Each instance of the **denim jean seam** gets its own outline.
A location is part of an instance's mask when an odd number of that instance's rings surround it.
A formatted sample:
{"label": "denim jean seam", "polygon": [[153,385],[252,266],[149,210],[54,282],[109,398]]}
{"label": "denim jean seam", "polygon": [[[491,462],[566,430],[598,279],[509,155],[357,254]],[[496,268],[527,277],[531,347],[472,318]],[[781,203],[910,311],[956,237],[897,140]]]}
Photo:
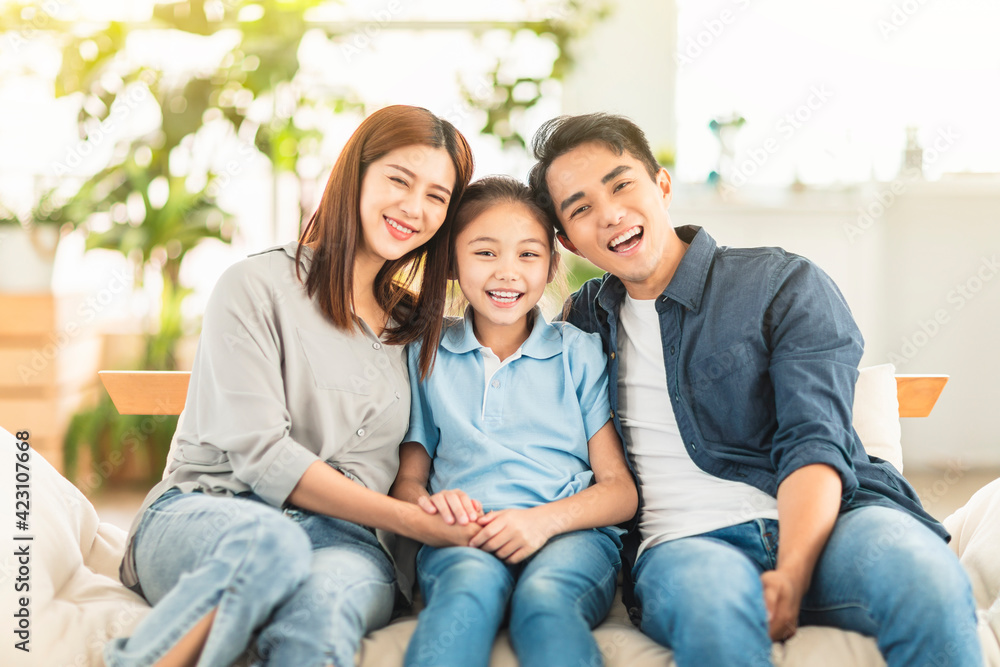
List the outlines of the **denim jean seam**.
{"label": "denim jean seam", "polygon": [[[242,557],[232,570],[233,574],[225,584],[219,588],[219,594],[215,606],[220,612],[227,600],[227,593],[231,598],[237,595],[239,587],[247,581],[244,571],[249,555],[254,550],[249,548],[244,551]],[[217,613],[216,618],[213,622],[209,633],[204,642],[203,649],[208,646],[211,639],[212,630],[215,630],[222,614]],[[252,522],[253,528],[253,542],[257,543],[261,526],[259,520],[255,518]],[[221,542],[221,535],[215,546]]]}
{"label": "denim jean seam", "polygon": [[841,610],[851,608],[856,608],[861,610],[872,618],[871,610],[860,601],[850,600],[845,600],[824,605],[807,605],[804,601],[800,606],[801,610],[811,612],[825,612]]}
{"label": "denim jean seam", "polygon": [[619,557],[619,562],[617,567],[614,567],[609,558],[608,564],[611,565],[610,571],[605,574],[598,583],[588,589],[577,596],[573,602],[573,606],[576,611],[579,612],[580,602],[588,596],[601,589],[611,577],[616,577],[621,568],[621,562]]}
{"label": "denim jean seam", "polygon": [[603,586],[606,585],[609,579],[618,575],[614,568],[610,568],[612,569],[601,579],[599,583],[591,587],[586,591],[580,594],[576,599],[573,604],[575,610],[580,614],[580,602],[587,597],[595,594],[602,589]]}
{"label": "denim jean seam", "polygon": [[[235,583],[242,583],[246,581],[240,574],[242,568],[246,562],[247,555],[252,551],[248,549],[244,553],[243,557],[234,569],[234,574],[224,586],[220,586],[214,595],[208,598],[211,602],[206,605],[199,605],[191,615],[193,619],[190,625],[182,623],[182,628],[167,636],[162,644],[165,648],[155,647],[144,653],[157,655],[154,659],[147,664],[151,666],[159,660],[182,638],[211,610],[221,606],[223,597]],[[210,553],[221,542],[222,534],[208,551]],[[259,526],[259,521],[254,520],[255,528]],[[199,567],[205,562],[201,561]],[[182,514],[178,512],[173,514]]]}
{"label": "denim jean seam", "polygon": [[776,566],[777,552],[777,545],[773,548],[767,537],[767,524],[765,520],[760,518],[754,520],[758,528],[759,533],[762,546],[770,565],[770,569],[774,569]]}

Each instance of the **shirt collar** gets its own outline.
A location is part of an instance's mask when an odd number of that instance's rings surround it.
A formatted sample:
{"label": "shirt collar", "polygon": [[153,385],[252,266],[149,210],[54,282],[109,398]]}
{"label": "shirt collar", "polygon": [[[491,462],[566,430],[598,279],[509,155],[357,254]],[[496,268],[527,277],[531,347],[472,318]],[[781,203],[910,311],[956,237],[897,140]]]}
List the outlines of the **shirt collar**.
{"label": "shirt collar", "polygon": [[[670,282],[661,294],[668,297],[690,309],[697,311],[701,304],[708,273],[712,263],[717,245],[714,239],[700,227],[689,225],[675,228],[676,235],[689,245]],[[597,301],[608,312],[616,311],[625,297],[626,289],[620,279],[609,273],[597,294]]]}
{"label": "shirt collar", "polygon": [[[276,251],[282,251],[290,258],[294,261],[298,250],[299,245],[299,241],[293,241],[286,244],[278,246],[273,246],[258,252],[249,254],[250,257]],[[300,261],[301,268],[308,273],[313,257],[313,249],[308,246],[303,246]]]}
{"label": "shirt collar", "polygon": [[[531,311],[534,321],[530,334],[521,346],[522,355],[545,360],[562,352],[561,335],[557,328],[549,324],[541,313],[540,308],[536,305]],[[460,319],[456,318],[446,324],[446,329],[441,340],[441,346],[454,354],[462,354],[484,347],[475,336],[473,322],[473,311],[471,306],[467,306],[464,317]]]}

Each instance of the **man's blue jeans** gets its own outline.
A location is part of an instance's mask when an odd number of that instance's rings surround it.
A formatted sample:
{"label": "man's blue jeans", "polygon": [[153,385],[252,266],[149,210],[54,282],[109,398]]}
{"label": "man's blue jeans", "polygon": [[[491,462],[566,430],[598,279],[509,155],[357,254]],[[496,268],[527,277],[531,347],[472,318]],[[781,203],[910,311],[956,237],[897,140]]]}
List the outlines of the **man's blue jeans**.
{"label": "man's blue jeans", "polygon": [[614,596],[620,565],[619,546],[611,536],[594,529],[563,534],[552,539],[525,563],[510,567],[491,554],[471,547],[422,548],[417,559],[418,578],[426,604],[405,656],[406,666],[428,666],[485,667],[488,663],[494,640],[510,600],[510,638],[520,665],[524,667],[562,665],[600,666],[604,661],[590,630],[606,617]]}
{"label": "man's blue jeans", "polygon": [[[977,635],[975,605],[967,575],[945,542],[907,513],[889,508],[868,505],[841,515],[815,568],[811,585],[801,605],[799,624],[834,626],[874,637],[889,667],[981,667],[981,649]],[[708,666],[771,665],[771,644],[760,574],[775,567],[778,548],[778,521],[756,520],[693,537],[662,543],[642,553],[633,571],[642,616],[641,631],[673,650],[678,667],[690,665]]]}
{"label": "man's blue jeans", "polygon": [[109,667],[152,665],[211,610],[218,609],[198,665],[229,666],[241,655],[257,633],[255,649],[261,664],[303,667],[351,667],[363,634],[389,622],[395,597],[394,568],[371,531],[359,525],[296,509],[278,510],[250,493],[231,498],[173,490],[163,495],[145,513],[135,538],[135,557],[142,592],[154,608],[129,637],[113,640],[106,645],[104,655]]}

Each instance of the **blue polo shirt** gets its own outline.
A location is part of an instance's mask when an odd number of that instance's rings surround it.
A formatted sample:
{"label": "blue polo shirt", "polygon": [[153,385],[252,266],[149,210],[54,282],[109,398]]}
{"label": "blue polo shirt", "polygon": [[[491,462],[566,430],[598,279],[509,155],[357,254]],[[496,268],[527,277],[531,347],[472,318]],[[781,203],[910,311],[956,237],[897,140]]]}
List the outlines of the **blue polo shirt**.
{"label": "blue polo shirt", "polygon": [[404,441],[419,442],[433,459],[429,490],[460,489],[482,503],[485,511],[513,508],[528,508],[566,498],[588,487],[593,481],[588,452],[588,441],[611,417],[606,359],[599,334],[585,333],[569,323],[547,323],[536,306],[532,331],[517,354],[486,379],[482,345],[474,335],[471,309],[467,309],[465,318],[446,318],[433,372],[423,381],[418,381],[419,344],[410,344],[408,354],[412,396],[410,426]]}

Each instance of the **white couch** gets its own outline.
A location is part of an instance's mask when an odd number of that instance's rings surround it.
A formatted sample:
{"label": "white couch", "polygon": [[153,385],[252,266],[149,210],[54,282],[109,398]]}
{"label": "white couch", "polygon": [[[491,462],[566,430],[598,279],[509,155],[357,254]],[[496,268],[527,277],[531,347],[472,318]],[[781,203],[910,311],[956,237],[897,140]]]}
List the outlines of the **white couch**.
{"label": "white couch", "polygon": [[[124,545],[124,531],[101,520],[87,498],[38,455],[32,457],[31,531],[34,535],[31,574],[32,654],[16,651],[5,622],[0,650],[0,665],[36,665],[40,667],[81,667],[102,665],[101,650],[110,637],[127,636],[148,611],[146,602],[120,585],[116,574]],[[1000,479],[981,489],[967,504],[944,521],[953,536],[951,545],[970,575],[980,613],[979,631],[987,666],[1000,666]],[[891,365],[863,370],[855,402],[855,427],[870,453],[900,464],[898,407]],[[776,666],[810,666],[885,665],[873,640],[857,634],[830,628],[804,627],[789,641],[773,645]],[[594,631],[609,666],[635,667],[673,665],[670,652],[641,634],[630,623],[620,602],[616,602],[608,619]],[[365,638],[358,660],[360,667],[398,667],[416,622],[414,617],[402,618]],[[12,582],[16,572],[9,536],[0,543],[0,598],[3,602],[0,618],[11,619],[15,602]],[[0,428],[0,450],[6,463],[0,466],[0,489],[13,488],[14,438]],[[504,632],[494,644],[492,665],[517,665]],[[12,517],[3,518],[0,537],[11,531]]]}

